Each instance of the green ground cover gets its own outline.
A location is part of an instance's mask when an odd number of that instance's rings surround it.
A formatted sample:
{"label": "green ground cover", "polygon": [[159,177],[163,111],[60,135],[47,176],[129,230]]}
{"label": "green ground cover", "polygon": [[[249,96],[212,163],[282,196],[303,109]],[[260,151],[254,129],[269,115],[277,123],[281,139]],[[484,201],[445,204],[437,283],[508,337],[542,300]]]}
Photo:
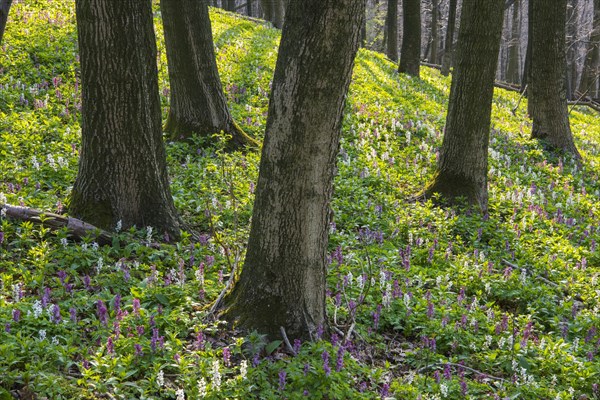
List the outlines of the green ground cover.
{"label": "green ground cover", "polygon": [[[209,147],[199,139],[187,144],[169,143],[167,147],[173,195],[184,220],[203,236],[196,240],[187,232],[180,243],[157,245],[156,233],[146,227],[117,233],[112,247],[68,240],[66,230],[52,232],[39,226],[0,218],[0,400],[17,393],[51,399],[94,398],[291,398],[421,398],[600,399],[600,253],[600,122],[598,114],[579,107],[571,113],[572,128],[584,161],[580,168],[571,160],[548,155],[539,144],[528,139],[530,127],[523,101],[513,116],[519,95],[497,89],[494,100],[490,154],[490,212],[486,217],[459,209],[406,202],[431,179],[441,141],[450,80],[424,67],[421,81],[397,74],[395,66],[378,53],[360,50],[346,109],[333,204],[334,222],[331,227],[328,303],[333,335],[329,340],[294,344],[298,354],[293,357],[279,341],[269,342],[256,333],[244,335],[207,318],[207,308],[224,287],[236,259],[243,259],[259,158],[259,153],[224,153],[222,137]],[[15,3],[0,56],[0,203],[19,204],[55,212],[63,211],[76,174],[80,137],[78,67],[73,2],[66,0]],[[261,140],[266,119],[269,85],[275,63],[279,33],[268,26],[214,9],[211,14],[219,67],[234,117],[247,132]],[[164,46],[159,34],[159,62],[162,103],[168,107],[168,84]]]}

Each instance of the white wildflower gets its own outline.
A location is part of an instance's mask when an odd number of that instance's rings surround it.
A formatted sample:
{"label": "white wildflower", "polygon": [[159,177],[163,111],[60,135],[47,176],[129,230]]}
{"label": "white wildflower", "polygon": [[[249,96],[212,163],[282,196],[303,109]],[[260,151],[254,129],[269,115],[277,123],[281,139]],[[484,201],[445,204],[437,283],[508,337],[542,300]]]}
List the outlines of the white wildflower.
{"label": "white wildflower", "polygon": [[39,336],[39,340],[41,341],[45,340],[46,336],[46,330],[40,330],[38,334]]}
{"label": "white wildflower", "polygon": [[246,360],[242,360],[240,364],[240,376],[242,380],[246,379],[247,374],[248,364]]}
{"label": "white wildflower", "polygon": [[200,267],[195,272],[195,276],[197,280],[200,284],[200,286],[204,287],[204,274]]}
{"label": "white wildflower", "polygon": [[410,303],[410,295],[409,297],[408,293],[405,293],[403,297],[404,303],[407,308],[409,307]]}
{"label": "white wildflower", "polygon": [[103,266],[103,258],[101,257],[100,256],[97,262],[97,266],[96,267],[97,273],[101,273],[100,272]]}
{"label": "white wildflower", "polygon": [[21,299],[21,283],[17,283],[13,285],[12,284],[13,295],[13,299],[15,303],[20,301]]}
{"label": "white wildflower", "polygon": [[153,229],[151,226],[148,226],[146,229],[146,240],[149,244],[150,243],[152,239],[152,235]]}
{"label": "white wildflower", "polygon": [[35,318],[37,319],[42,314],[43,310],[40,300],[35,300],[32,306],[32,309],[34,317]]}
{"label": "white wildflower", "polygon": [[213,387],[216,391],[220,390],[221,382],[220,365],[219,360],[213,360],[212,367],[212,379]]}
{"label": "white wildflower", "polygon": [[440,386],[440,392],[443,398],[447,397],[448,393],[448,387],[445,383],[441,383]]}
{"label": "white wildflower", "polygon": [[115,230],[117,233],[121,231],[122,227],[122,220],[119,220],[116,225]]}
{"label": "white wildflower", "polygon": [[176,391],[177,400],[185,400],[185,394],[184,389],[181,388]]}
{"label": "white wildflower", "polygon": [[204,398],[207,394],[207,383],[204,377],[202,377],[198,382],[198,397],[199,399]]}
{"label": "white wildflower", "polygon": [[33,168],[39,171],[40,165],[36,157],[34,155],[31,160]]}
{"label": "white wildflower", "polygon": [[57,336],[53,336],[51,340],[51,343],[54,345],[59,345],[59,341]]}
{"label": "white wildflower", "polygon": [[485,338],[485,340],[483,344],[483,347],[486,349],[490,347],[493,340],[493,337],[490,335],[486,335]]}
{"label": "white wildflower", "polygon": [[99,249],[99,244],[97,242],[93,242],[92,244],[92,248],[95,252],[96,251]]}
{"label": "white wildflower", "polygon": [[60,243],[61,241],[61,245],[65,248],[67,247],[68,243],[67,239],[65,238],[61,238]]}
{"label": "white wildflower", "polygon": [[160,370],[157,375],[156,380],[156,382],[157,386],[162,387],[164,384],[164,374],[162,370]]}

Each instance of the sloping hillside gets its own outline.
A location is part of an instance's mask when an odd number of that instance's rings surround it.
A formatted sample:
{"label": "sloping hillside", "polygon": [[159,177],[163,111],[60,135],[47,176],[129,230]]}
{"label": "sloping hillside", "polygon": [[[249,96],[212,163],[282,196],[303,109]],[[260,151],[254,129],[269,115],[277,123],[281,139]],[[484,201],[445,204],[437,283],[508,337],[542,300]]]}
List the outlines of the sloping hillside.
{"label": "sloping hillside", "polygon": [[[0,219],[0,399],[34,394],[39,398],[180,398],[182,390],[186,398],[330,398],[472,398],[567,399],[600,397],[600,281],[600,155],[600,121],[597,113],[575,108],[571,114],[572,127],[584,162],[579,168],[570,160],[548,155],[538,143],[530,140],[525,98],[513,116],[519,95],[497,89],[494,104],[490,153],[490,214],[485,216],[406,201],[431,179],[441,141],[450,79],[424,67],[421,81],[397,74],[395,66],[378,53],[359,51],[345,116],[333,205],[334,222],[331,226],[328,307],[333,332],[330,340],[296,344],[295,357],[279,341],[268,343],[257,333],[245,335],[206,318],[209,306],[225,286],[234,263],[243,258],[260,153],[225,153],[223,143],[208,146],[201,141],[167,144],[172,190],[179,212],[200,238],[186,234],[180,243],[159,245],[151,228],[116,233],[112,247],[68,240],[66,230],[51,231],[32,224]],[[0,55],[0,203],[19,204],[56,212],[63,211],[76,172],[80,137],[78,69],[73,3],[66,0],[15,3]],[[222,80],[235,118],[248,133],[261,140],[266,120],[269,85],[276,59],[279,32],[257,22],[212,9],[213,30]],[[161,98],[166,109],[169,93],[165,54],[157,12]]]}

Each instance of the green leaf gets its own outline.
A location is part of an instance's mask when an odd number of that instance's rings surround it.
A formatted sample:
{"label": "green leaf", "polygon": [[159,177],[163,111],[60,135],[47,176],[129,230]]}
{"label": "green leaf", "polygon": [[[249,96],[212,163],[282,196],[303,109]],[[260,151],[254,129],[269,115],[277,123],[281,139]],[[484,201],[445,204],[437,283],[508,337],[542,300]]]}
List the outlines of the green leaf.
{"label": "green leaf", "polygon": [[269,355],[275,351],[282,343],[282,341],[280,340],[275,340],[277,341],[273,341],[266,345],[265,350],[267,354],[268,355]]}
{"label": "green leaf", "polygon": [[170,305],[170,302],[168,298],[164,295],[160,293],[155,294],[155,296],[158,302],[159,302],[163,305],[166,306]]}

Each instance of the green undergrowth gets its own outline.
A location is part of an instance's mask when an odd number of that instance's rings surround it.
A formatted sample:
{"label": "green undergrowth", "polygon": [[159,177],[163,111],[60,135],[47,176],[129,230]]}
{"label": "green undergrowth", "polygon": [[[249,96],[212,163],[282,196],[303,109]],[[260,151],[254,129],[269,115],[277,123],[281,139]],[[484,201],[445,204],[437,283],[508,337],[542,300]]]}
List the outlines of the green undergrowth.
{"label": "green undergrowth", "polygon": [[[295,356],[279,341],[270,342],[257,333],[238,333],[209,318],[208,311],[230,277],[232,266],[244,258],[259,158],[258,152],[228,153],[222,150],[226,139],[216,134],[213,142],[167,143],[173,197],[184,220],[199,236],[185,232],[180,243],[159,245],[160,234],[147,227],[122,231],[115,227],[113,245],[99,246],[91,239],[74,243],[64,229],[52,231],[28,222],[0,220],[0,397],[75,398],[262,398],[533,399],[598,398],[600,377],[599,256],[600,226],[600,125],[597,114],[579,107],[571,112],[572,128],[584,161],[580,167],[568,158],[548,154],[530,138],[525,102],[515,92],[495,91],[489,161],[490,213],[484,217],[461,207],[446,208],[406,201],[432,178],[442,138],[450,79],[423,67],[421,80],[398,74],[394,65],[378,53],[360,50],[344,118],[333,205],[327,302],[333,337],[311,343],[294,343]],[[0,58],[0,203],[26,206],[62,213],[76,174],[80,143],[80,93],[73,2],[59,0],[14,3]],[[268,25],[213,9],[211,15],[220,74],[234,117],[248,134],[262,140],[279,33]],[[168,83],[158,8],[156,12],[162,109],[168,108]]]}

